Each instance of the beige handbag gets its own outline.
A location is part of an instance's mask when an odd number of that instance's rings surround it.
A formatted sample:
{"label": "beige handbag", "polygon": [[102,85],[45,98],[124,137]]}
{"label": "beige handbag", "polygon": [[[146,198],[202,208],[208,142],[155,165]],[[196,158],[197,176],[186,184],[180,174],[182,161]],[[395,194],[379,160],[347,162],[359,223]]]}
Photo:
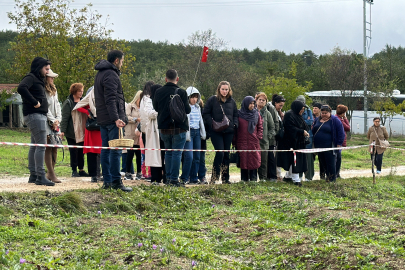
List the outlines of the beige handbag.
{"label": "beige handbag", "polygon": [[380,144],[380,147],[387,148],[391,145],[390,144],[387,140],[383,139],[385,140],[381,140],[378,136],[378,135],[376,131],[374,127],[374,131],[376,135],[376,136],[379,140]]}

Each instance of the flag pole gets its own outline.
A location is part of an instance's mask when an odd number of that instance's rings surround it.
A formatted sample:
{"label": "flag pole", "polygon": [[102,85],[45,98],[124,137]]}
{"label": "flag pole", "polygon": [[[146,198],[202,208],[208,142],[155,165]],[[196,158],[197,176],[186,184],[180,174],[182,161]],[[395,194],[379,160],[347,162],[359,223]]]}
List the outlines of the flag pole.
{"label": "flag pole", "polygon": [[199,68],[202,56],[203,56],[204,50],[204,45],[202,51],[200,58],[199,59],[199,60],[197,68],[193,82],[192,87],[194,87],[194,85],[196,78]]}

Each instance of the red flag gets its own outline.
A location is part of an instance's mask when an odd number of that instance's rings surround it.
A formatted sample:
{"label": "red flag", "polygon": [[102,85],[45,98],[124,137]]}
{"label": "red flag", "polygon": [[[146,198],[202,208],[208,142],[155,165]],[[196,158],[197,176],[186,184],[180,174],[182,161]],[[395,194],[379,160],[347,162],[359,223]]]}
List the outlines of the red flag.
{"label": "red flag", "polygon": [[208,52],[208,47],[204,46],[203,50],[202,59],[201,57],[201,62],[207,62]]}

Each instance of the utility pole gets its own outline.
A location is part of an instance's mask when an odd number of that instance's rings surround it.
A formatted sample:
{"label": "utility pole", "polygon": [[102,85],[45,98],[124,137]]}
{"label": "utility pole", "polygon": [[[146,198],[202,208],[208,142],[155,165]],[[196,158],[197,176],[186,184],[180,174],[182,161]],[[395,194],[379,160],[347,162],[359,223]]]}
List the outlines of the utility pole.
{"label": "utility pole", "polygon": [[[364,13],[363,20],[363,44],[364,66],[364,134],[366,134],[368,130],[367,123],[367,111],[368,107],[367,98],[367,57],[368,59],[367,52],[367,39],[369,39],[371,44],[371,5],[373,4],[373,0],[363,0],[363,15]],[[370,20],[369,22],[367,21],[366,4],[370,4]],[[369,24],[369,29],[367,28],[367,24]],[[368,37],[368,31],[370,35]]]}

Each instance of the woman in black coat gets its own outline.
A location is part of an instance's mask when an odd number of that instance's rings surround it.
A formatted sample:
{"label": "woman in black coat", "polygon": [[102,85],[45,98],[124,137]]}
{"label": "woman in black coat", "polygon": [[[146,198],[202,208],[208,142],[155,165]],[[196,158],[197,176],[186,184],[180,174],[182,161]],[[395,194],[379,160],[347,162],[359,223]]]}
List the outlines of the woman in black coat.
{"label": "woman in black coat", "polygon": [[[206,124],[211,137],[211,141],[216,151],[217,150],[230,150],[231,144],[233,139],[234,133],[238,126],[238,112],[236,104],[232,96],[232,90],[229,82],[225,81],[221,81],[217,88],[217,95],[211,96],[207,101],[203,111],[203,119]],[[229,152],[216,152],[212,171],[211,182],[214,183],[222,176],[222,183],[229,183]],[[220,122],[223,120],[224,114],[229,120],[229,127],[222,131],[218,132],[213,130],[212,127],[213,121]]]}
{"label": "woman in black coat", "polygon": [[[306,148],[306,137],[309,137],[309,128],[301,116],[305,108],[305,104],[297,100],[291,104],[291,109],[284,116],[283,120],[284,130],[284,137],[279,141],[278,150],[290,150],[291,148],[295,150]],[[297,185],[301,186],[301,181],[298,173],[307,171],[306,156],[304,153],[296,152],[296,165],[294,165],[294,155],[292,151],[287,152],[277,152],[277,166],[281,167],[287,172],[284,181],[293,181]]]}

